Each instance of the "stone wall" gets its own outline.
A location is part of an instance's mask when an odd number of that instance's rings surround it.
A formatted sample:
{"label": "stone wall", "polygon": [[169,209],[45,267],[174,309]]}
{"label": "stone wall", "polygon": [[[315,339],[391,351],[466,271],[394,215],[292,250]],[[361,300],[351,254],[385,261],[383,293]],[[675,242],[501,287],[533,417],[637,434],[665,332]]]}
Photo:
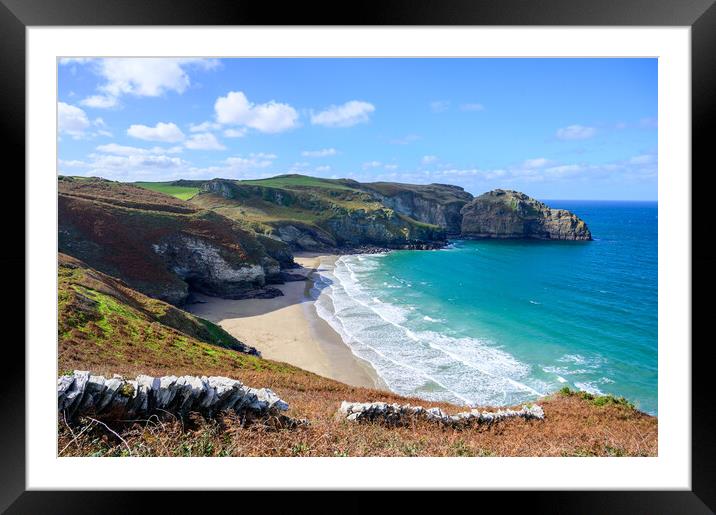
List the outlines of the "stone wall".
{"label": "stone wall", "polygon": [[110,378],[76,370],[70,375],[60,376],[57,381],[58,411],[63,412],[68,419],[81,415],[90,415],[115,420],[124,420],[145,417],[153,413],[166,412],[181,416],[193,411],[209,416],[224,410],[233,410],[238,413],[259,416],[277,415],[288,409],[289,405],[268,388],[255,389],[244,385],[240,381],[224,377],[171,376],[155,377],[140,374],[135,380],[127,380],[117,374]]}
{"label": "stone wall", "polygon": [[451,416],[436,407],[427,409],[421,406],[390,404],[382,402],[366,403],[353,403],[345,401],[341,403],[340,412],[348,420],[354,422],[377,422],[393,426],[406,425],[415,420],[426,420],[453,427],[465,426],[475,423],[493,423],[512,418],[536,419],[540,420],[544,419],[544,412],[539,405],[523,406],[521,410],[499,410],[495,412],[480,411],[476,409],[466,412],[462,412]]}

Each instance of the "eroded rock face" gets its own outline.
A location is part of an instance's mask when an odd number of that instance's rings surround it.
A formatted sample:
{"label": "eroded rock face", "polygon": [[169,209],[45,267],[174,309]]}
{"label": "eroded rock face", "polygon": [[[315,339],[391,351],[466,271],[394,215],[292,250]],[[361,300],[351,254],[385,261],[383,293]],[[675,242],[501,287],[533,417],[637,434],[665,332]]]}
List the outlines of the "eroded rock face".
{"label": "eroded rock face", "polygon": [[336,248],[337,244],[335,238],[328,233],[318,231],[304,225],[292,224],[285,224],[277,227],[278,237],[292,249],[300,250],[315,251],[330,250]]}
{"label": "eroded rock face", "polygon": [[251,298],[251,291],[263,288],[267,281],[267,277],[280,275],[280,264],[268,256],[263,257],[260,264],[253,264],[234,259],[220,248],[200,238],[182,234],[175,234],[154,245],[153,250],[165,260],[169,268],[193,288],[201,293],[228,298]]}
{"label": "eroded rock face", "polygon": [[448,237],[460,235],[462,217],[460,209],[472,199],[472,195],[459,186],[439,184],[419,185],[414,185],[394,183],[369,183],[361,185],[364,189],[369,191],[379,199],[383,204],[399,213],[410,217],[421,222],[436,225],[445,229]]}
{"label": "eroded rock face", "polygon": [[326,221],[325,224],[335,236],[340,247],[352,247],[364,245],[374,245],[387,247],[400,248],[406,245],[414,245],[419,243],[438,242],[445,242],[445,231],[438,227],[407,222],[394,212],[386,210],[378,210],[371,212],[358,210],[344,216],[337,216]]}
{"label": "eroded rock face", "polygon": [[268,388],[255,389],[244,385],[240,381],[224,377],[171,376],[155,377],[140,375],[134,380],[127,380],[117,375],[109,379],[83,371],[74,371],[72,375],[64,375],[58,378],[57,386],[58,400],[58,410],[70,418],[80,415],[88,415],[117,420],[145,417],[160,411],[183,415],[193,411],[209,416],[221,411],[232,410],[238,413],[265,416],[288,410],[289,405]]}
{"label": "eroded rock face", "polygon": [[396,403],[390,404],[382,402],[366,403],[354,403],[343,401],[340,408],[340,413],[345,416],[347,420],[354,422],[376,422],[392,426],[406,425],[415,420],[421,419],[453,427],[465,426],[475,423],[493,423],[512,418],[536,419],[541,420],[545,418],[543,410],[539,405],[523,406],[521,410],[499,410],[495,412],[480,411],[476,409],[450,416],[438,408],[425,408],[421,406],[401,405]]}
{"label": "eroded rock face", "polygon": [[465,238],[475,238],[518,239],[525,238],[550,240],[592,240],[591,233],[585,222],[571,212],[561,209],[553,209],[521,192],[497,189],[476,197],[461,209],[462,216],[461,235]]}

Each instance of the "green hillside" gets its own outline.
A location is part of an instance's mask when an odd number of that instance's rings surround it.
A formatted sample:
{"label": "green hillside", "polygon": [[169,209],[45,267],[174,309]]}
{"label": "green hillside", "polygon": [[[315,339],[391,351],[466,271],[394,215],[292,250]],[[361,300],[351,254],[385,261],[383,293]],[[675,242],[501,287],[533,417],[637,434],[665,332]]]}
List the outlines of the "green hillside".
{"label": "green hillside", "polygon": [[187,364],[210,359],[218,363],[224,358],[249,363],[257,358],[247,356],[256,353],[255,349],[242,343],[218,326],[166,303],[146,296],[128,287],[122,281],[92,269],[81,261],[64,254],[58,254],[58,316],[59,364],[61,369],[68,370],[77,367],[103,366],[118,361],[153,366],[157,363],[171,363],[176,361]]}
{"label": "green hillside", "polygon": [[181,200],[188,200],[198,193],[201,189],[198,187],[193,187],[176,185],[174,182],[135,182],[134,184],[139,187],[173,196]]}

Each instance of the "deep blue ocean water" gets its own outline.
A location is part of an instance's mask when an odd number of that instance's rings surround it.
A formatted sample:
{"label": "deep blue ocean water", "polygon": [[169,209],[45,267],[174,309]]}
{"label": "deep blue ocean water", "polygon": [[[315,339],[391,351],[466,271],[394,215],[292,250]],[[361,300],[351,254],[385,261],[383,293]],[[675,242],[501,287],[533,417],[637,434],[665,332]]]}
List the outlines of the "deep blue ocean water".
{"label": "deep blue ocean water", "polygon": [[594,393],[609,393],[628,398],[646,412],[657,414],[657,202],[550,201],[549,206],[571,210],[587,222],[594,236],[593,242],[519,241],[455,241],[450,248],[434,251],[397,251],[379,255],[346,255],[337,261],[334,270],[323,269],[314,289],[317,310],[341,335],[356,355],[369,361],[393,391],[432,400],[446,400],[474,405],[507,405],[527,401],[565,386]]}

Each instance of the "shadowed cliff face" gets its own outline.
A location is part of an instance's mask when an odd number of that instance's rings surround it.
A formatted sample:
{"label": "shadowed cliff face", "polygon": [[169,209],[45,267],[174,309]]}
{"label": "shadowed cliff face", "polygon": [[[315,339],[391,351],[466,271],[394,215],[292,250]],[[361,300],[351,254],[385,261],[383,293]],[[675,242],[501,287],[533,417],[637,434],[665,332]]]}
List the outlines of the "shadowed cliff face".
{"label": "shadowed cliff face", "polygon": [[[445,220],[446,216],[430,215],[430,208],[425,206],[422,212],[425,216],[417,216],[416,209],[403,202],[387,201],[385,196],[354,181],[320,179],[296,175],[288,175],[265,180],[247,181],[213,180],[202,184],[202,192],[191,199],[192,204],[218,212],[241,224],[245,228],[286,243],[294,250],[323,251],[367,245],[394,248],[420,248],[444,242],[446,237],[445,225],[436,222]],[[411,206],[420,203],[418,198]]]}
{"label": "shadowed cliff face", "polygon": [[280,281],[280,267],[292,264],[290,252],[284,243],[271,241],[265,247],[252,232],[246,231],[230,220],[214,212],[198,209],[185,201],[130,185],[97,179],[81,179],[59,178],[59,251],[81,259],[94,268],[121,279],[133,288],[153,297],[178,305],[186,301],[192,288],[210,295],[229,297],[261,296],[281,294],[277,289],[264,289],[265,284]]}
{"label": "shadowed cliff face", "polygon": [[462,237],[475,239],[484,238],[509,239],[527,238],[549,240],[592,240],[592,235],[585,222],[569,211],[560,209],[554,209],[520,192],[497,189],[478,196],[462,208],[462,223],[461,227]]}
{"label": "shadowed cliff face", "polygon": [[458,186],[438,184],[420,185],[379,182],[362,184],[361,188],[374,194],[385,205],[402,214],[421,222],[436,225],[446,230],[447,235],[451,237],[460,236],[462,216],[460,212],[462,207],[473,199],[472,195]]}

